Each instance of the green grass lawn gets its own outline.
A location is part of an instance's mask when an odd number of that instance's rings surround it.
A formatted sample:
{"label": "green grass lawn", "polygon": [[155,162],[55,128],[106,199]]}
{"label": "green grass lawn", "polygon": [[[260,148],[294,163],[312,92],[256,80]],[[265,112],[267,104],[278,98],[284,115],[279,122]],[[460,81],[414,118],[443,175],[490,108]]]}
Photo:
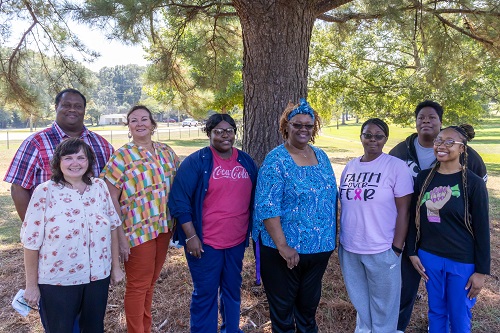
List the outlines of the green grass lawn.
{"label": "green grass lawn", "polygon": [[[486,284],[474,309],[473,332],[500,332],[500,160],[500,117],[484,119],[476,129],[476,138],[469,144],[480,154],[487,165],[489,175],[488,188],[490,196],[492,259],[492,277],[487,278]],[[26,318],[19,317],[10,307],[10,300],[17,290],[24,286],[24,271],[21,246],[19,242],[20,222],[10,196],[9,184],[0,181],[0,286],[0,331],[19,332],[42,332],[37,315],[31,314]],[[189,276],[181,250],[172,249],[162,273],[165,283],[159,282],[154,298],[156,312],[152,315],[156,325],[171,317],[176,319],[169,321],[169,330],[165,327],[159,331],[180,333],[188,330],[185,326],[178,326],[189,319],[189,302],[191,289]],[[318,314],[318,321],[321,332],[331,333],[353,331],[353,309],[350,304],[344,289],[336,255],[333,255],[323,282],[323,295]],[[357,124],[352,121],[337,129],[336,126],[325,126],[314,144],[326,151],[331,160],[338,179],[346,161],[363,154],[363,149],[359,139],[361,123]],[[207,136],[197,128],[181,133],[175,132],[174,127],[165,129],[162,125],[155,139],[169,144],[181,158],[208,144]],[[106,332],[125,332],[123,305],[123,284],[112,289],[108,304],[111,304],[106,317]],[[248,255],[244,267],[244,284],[242,290],[243,306],[257,304],[257,309],[265,304],[265,296],[262,290],[256,292],[251,281],[253,274],[253,256]],[[106,137],[116,148],[129,141],[125,127],[121,126],[91,127],[91,129]],[[416,306],[411,324],[406,333],[426,332],[426,297],[424,292],[424,297]],[[8,150],[4,142],[0,142],[0,175],[3,179],[6,170],[20,142],[11,142]],[[414,132],[414,128],[403,128],[392,125],[388,142],[384,148],[385,152]],[[263,327],[268,319],[267,310],[251,310],[242,315],[242,320],[249,318]],[[245,332],[266,333],[271,331],[248,328]],[[262,319],[262,326],[255,318]]]}
{"label": "green grass lawn", "polygon": [[[341,125],[338,129],[333,125],[323,127],[320,135],[317,139],[315,145],[325,150],[333,162],[338,177],[346,161],[363,154],[363,149],[359,139],[361,123],[350,121],[345,125]],[[495,178],[500,176],[500,116],[482,120],[480,127],[476,127],[476,137],[470,144],[482,157],[487,166],[490,179],[488,186],[494,197],[500,193],[500,184]],[[196,150],[208,144],[208,140],[200,128],[192,128],[187,132],[177,133],[175,127],[167,128],[163,123],[155,137],[155,140],[165,142],[171,146],[182,159]],[[119,125],[113,126],[98,126],[91,129],[107,138],[117,148],[129,141],[126,132],[126,127]],[[11,205],[9,189],[9,184],[2,182],[0,186],[0,210],[10,213],[0,215],[0,238],[4,233],[9,234],[5,229],[4,223],[17,218],[16,214],[11,214],[12,210],[5,209]],[[398,143],[414,132],[414,128],[403,128],[399,126],[391,125],[389,139],[384,149],[385,153]],[[4,146],[0,148],[0,175],[2,179],[9,164],[21,141],[11,142],[9,149]],[[494,218],[500,218],[495,213]]]}

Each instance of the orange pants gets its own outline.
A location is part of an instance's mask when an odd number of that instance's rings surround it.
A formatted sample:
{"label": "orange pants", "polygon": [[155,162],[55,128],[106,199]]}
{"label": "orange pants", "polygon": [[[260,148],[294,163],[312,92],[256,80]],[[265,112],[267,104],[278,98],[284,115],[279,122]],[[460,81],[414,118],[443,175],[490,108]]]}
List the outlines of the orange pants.
{"label": "orange pants", "polygon": [[147,333],[151,332],[151,326],[152,322],[151,311],[153,293],[155,283],[159,276],[166,258],[170,240],[172,233],[161,233],[157,238],[131,248],[129,258],[125,263],[126,279],[126,285],[125,298],[124,302],[128,333]]}

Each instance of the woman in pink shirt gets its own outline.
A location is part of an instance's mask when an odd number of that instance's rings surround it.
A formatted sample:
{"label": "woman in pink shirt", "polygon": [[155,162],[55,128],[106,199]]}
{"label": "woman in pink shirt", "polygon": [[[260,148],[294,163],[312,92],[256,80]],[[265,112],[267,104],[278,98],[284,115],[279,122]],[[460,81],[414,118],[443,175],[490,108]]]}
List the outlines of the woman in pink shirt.
{"label": "woman in pink shirt", "polygon": [[177,218],[178,225],[173,236],[184,248],[194,287],[190,310],[190,332],[209,333],[218,331],[218,303],[220,298],[220,310],[222,321],[221,332],[240,333],[239,325],[241,297],[240,292],[242,281],[241,272],[245,248],[249,242],[249,232],[251,225],[253,195],[257,174],[257,167],[249,155],[233,147],[236,135],[236,123],[228,114],[214,114],[207,121],[205,130],[210,140],[210,145],[188,156],[182,163],[175,178],[169,197],[168,206],[173,217]]}
{"label": "woman in pink shirt", "polygon": [[373,118],[366,121],[361,127],[360,139],[364,149],[363,156],[351,160],[344,169],[340,180],[339,193],[341,208],[339,257],[345,284],[351,301],[357,312],[356,332],[396,332],[398,319],[401,284],[401,254],[408,228],[408,214],[413,186],[413,180],[408,168],[402,160],[384,153],[382,150],[389,136],[389,128],[385,122],[377,118]]}

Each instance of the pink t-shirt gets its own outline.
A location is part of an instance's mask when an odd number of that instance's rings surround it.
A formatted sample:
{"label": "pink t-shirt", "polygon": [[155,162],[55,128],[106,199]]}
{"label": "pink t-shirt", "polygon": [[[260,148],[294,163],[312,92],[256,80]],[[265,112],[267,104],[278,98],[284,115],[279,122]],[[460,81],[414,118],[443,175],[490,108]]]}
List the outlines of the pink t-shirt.
{"label": "pink t-shirt", "polygon": [[242,243],[247,235],[250,213],[250,205],[251,199],[252,183],[248,173],[244,167],[237,160],[238,154],[236,149],[232,149],[232,156],[228,159],[222,159],[211,146],[213,156],[213,167],[209,182],[208,190],[204,200],[202,209],[203,229],[203,242],[217,249],[223,249],[232,247]]}
{"label": "pink t-shirt", "polygon": [[395,157],[383,153],[377,158],[370,162],[361,162],[360,158],[356,158],[348,163],[343,171],[339,188],[339,196],[341,204],[341,213],[340,242],[347,251],[359,254],[375,254],[388,250],[391,246],[394,238],[397,213],[395,199],[413,193],[413,179],[405,162]]}

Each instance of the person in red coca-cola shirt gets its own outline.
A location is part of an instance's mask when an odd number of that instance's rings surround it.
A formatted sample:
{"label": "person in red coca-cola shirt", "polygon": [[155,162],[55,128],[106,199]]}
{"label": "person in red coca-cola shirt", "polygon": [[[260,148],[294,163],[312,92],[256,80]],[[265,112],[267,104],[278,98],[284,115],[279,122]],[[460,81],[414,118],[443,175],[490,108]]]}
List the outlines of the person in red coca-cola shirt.
{"label": "person in red coca-cola shirt", "polygon": [[257,174],[257,166],[249,155],[233,147],[236,135],[236,123],[228,114],[214,114],[207,121],[205,130],[210,140],[210,145],[190,155],[182,162],[172,186],[168,202],[171,215],[176,218],[181,227],[176,228],[174,239],[184,246],[186,256],[194,286],[190,310],[191,316],[190,323],[192,332],[217,332],[218,318],[218,300],[220,295],[221,328],[228,332],[243,332],[239,329],[240,307],[241,300],[240,293],[242,281],[241,272],[245,248],[249,242],[250,220],[252,216],[253,196]]}

